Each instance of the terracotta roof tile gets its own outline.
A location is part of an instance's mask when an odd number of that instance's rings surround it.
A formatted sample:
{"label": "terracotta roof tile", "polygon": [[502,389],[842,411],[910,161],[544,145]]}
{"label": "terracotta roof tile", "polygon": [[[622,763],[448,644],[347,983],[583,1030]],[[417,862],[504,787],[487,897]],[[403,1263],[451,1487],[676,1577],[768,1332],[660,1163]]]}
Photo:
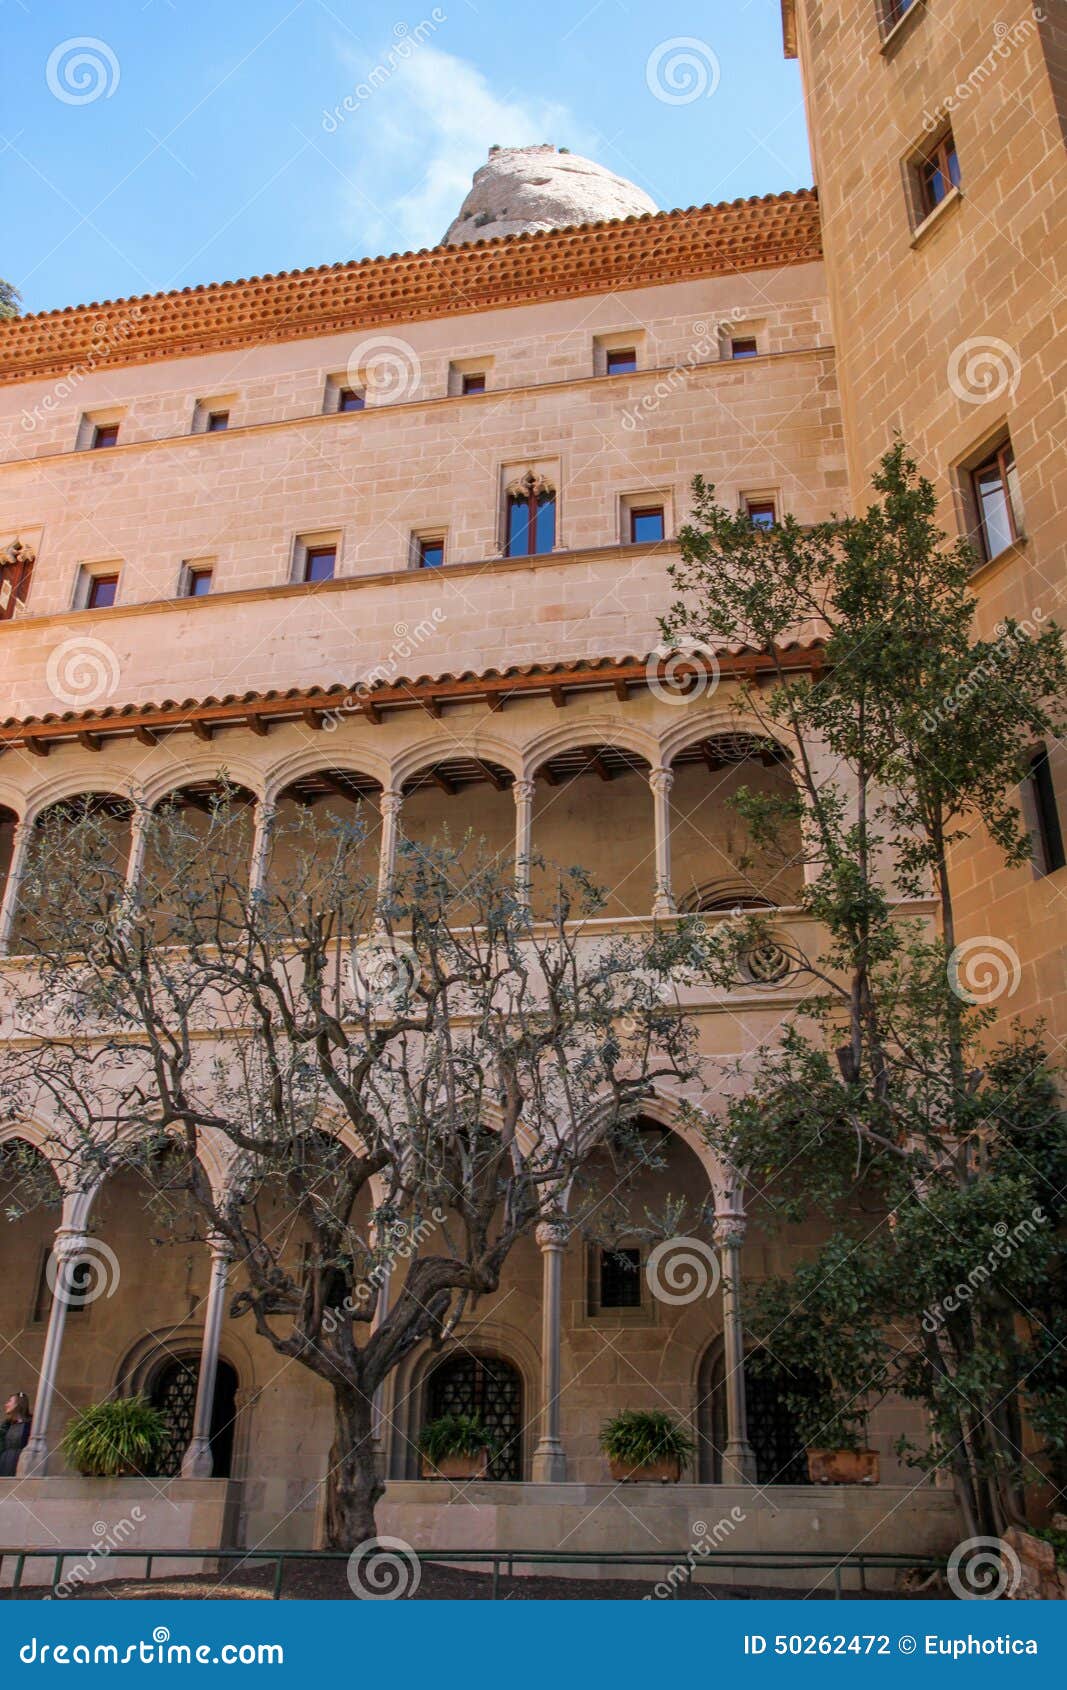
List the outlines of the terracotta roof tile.
{"label": "terracotta roof tile", "polygon": [[818,202],[815,190],[801,190],[560,230],[500,237],[457,247],[443,247],[80,306],[0,321],[0,383],[68,374],[73,368],[114,366],[460,314],[543,299],[574,297],[596,291],[630,289],[668,281],[807,262],[821,257]]}

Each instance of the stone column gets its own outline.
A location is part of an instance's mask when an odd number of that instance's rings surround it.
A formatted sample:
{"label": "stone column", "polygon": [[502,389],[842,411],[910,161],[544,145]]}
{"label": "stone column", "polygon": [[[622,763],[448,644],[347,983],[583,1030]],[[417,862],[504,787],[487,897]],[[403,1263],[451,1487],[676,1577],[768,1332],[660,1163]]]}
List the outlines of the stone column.
{"label": "stone column", "polygon": [[382,792],[379,804],[381,819],[381,832],[378,889],[379,902],[389,899],[395,878],[399,821],[403,800],[402,791],[388,787]]}
{"label": "stone column", "polygon": [[30,1438],[20,1455],[17,1469],[18,1477],[42,1476],[46,1473],[48,1460],[48,1432],[68,1308],[71,1298],[73,1265],[90,1250],[91,1240],[83,1230],[61,1226],[56,1231],[52,1251],[55,1267],[49,1277],[53,1285],[47,1331],[34,1404]]}
{"label": "stone column", "polygon": [[263,800],[258,800],[255,807],[255,820],[249,876],[249,897],[254,899],[264,892],[273,830],[277,812],[273,805]]}
{"label": "stone column", "polygon": [[211,1255],[211,1264],[192,1435],[182,1459],[181,1476],[187,1479],[206,1479],[212,1477],[213,1463],[210,1437],[222,1324],[225,1313],[227,1282],[231,1259],[229,1242],[215,1234],[208,1239]]}
{"label": "stone column", "polygon": [[541,1434],[533,1456],[532,1477],[536,1483],[561,1483],[566,1477],[566,1456],[560,1435],[560,1362],[563,1250],[569,1234],[566,1225],[556,1220],[537,1225],[535,1237],[542,1254],[543,1293],[542,1298],[541,1388]]}
{"label": "stone column", "polygon": [[536,788],[533,780],[516,780],[512,788],[515,807],[515,872],[517,898],[527,909],[531,905],[531,871],[533,802]]}
{"label": "stone column", "polygon": [[657,917],[673,914],[676,908],[671,887],[670,829],[671,825],[670,794],[674,778],[672,770],[661,765],[650,770],[649,783],[653,795],[655,842],[655,894],[652,914]]}
{"label": "stone column", "polygon": [[715,1233],[721,1261],[724,1346],[724,1375],[727,1415],[727,1438],[722,1465],[722,1483],[756,1483],[755,1457],[748,1440],[744,1361],[744,1337],[741,1294],[741,1247],[745,1236],[746,1222],[740,1206],[735,1203],[727,1209],[715,1213]]}
{"label": "stone column", "polygon": [[146,850],[148,830],[151,814],[144,806],[136,805],[131,820],[130,842],[125,873],[125,896],[128,907],[135,905],[139,898]]}
{"label": "stone column", "polygon": [[23,819],[14,827],[12,854],[6,883],[0,908],[0,955],[8,953],[15,922],[20,886],[25,870],[29,847],[33,832],[32,824]]}

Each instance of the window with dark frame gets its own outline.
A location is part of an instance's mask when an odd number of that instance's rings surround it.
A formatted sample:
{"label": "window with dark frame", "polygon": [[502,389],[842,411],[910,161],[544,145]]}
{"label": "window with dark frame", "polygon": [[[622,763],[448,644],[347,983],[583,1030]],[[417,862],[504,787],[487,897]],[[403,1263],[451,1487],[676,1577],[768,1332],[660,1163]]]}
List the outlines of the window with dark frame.
{"label": "window with dark frame", "polygon": [[598,1309],[627,1309],[641,1307],[641,1254],[638,1248],[616,1248],[600,1250],[598,1270]]}
{"label": "window with dark frame", "polygon": [[418,539],[417,546],[418,568],[434,568],[441,567],[444,563],[445,543],[443,537],[427,537]]}
{"label": "window with dark frame", "polygon": [[1029,794],[1036,826],[1036,840],[1035,865],[1043,875],[1051,874],[1067,865],[1062,829],[1047,748],[1041,747],[1034,752],[1031,759],[1028,778]]}
{"label": "window with dark frame", "polygon": [[484,373],[471,373],[462,375],[461,384],[461,391],[463,396],[481,394],[486,392],[486,377]]}
{"label": "window with dark frame", "polygon": [[556,507],[555,492],[540,485],[530,476],[528,490],[510,495],[508,499],[506,556],[515,557],[548,554],[555,548]]}
{"label": "window with dark frame", "polygon": [[[87,1258],[73,1262],[66,1290],[66,1306],[68,1316],[83,1313],[92,1299],[91,1295],[94,1279],[92,1262]],[[49,1268],[53,1258],[51,1251],[46,1251],[42,1260],[34,1300],[32,1319],[35,1324],[42,1324],[48,1320],[53,1297],[53,1291],[49,1276]]]}
{"label": "window with dark frame", "polygon": [[637,356],[635,347],[623,349],[610,349],[606,351],[606,374],[613,375],[628,373],[635,373],[637,369]]}
{"label": "window with dark frame", "polygon": [[735,360],[750,359],[758,356],[758,345],[755,337],[739,337],[731,340],[731,357]]}
{"label": "window with dark frame", "polygon": [[308,546],[305,554],[303,579],[305,583],[317,583],[332,579],[335,573],[337,548],[335,544]]}
{"label": "window with dark frame", "polygon": [[774,527],[776,523],[776,508],[774,500],[756,500],[748,499],[746,503],[746,510],[753,527],[768,530]]}
{"label": "window with dark frame", "polygon": [[884,0],[884,32],[887,33],[911,10],[915,0]]}
{"label": "window with dark frame", "polygon": [[227,430],[229,425],[229,412],[225,410],[211,411],[207,416],[206,433],[223,432]]}
{"label": "window with dark frame", "polygon": [[365,399],[363,394],[354,388],[346,386],[339,389],[337,409],[339,413],[348,413],[360,411],[365,408]]}
{"label": "window with dark frame", "polygon": [[118,574],[101,574],[90,577],[87,599],[87,608],[92,609],[111,608],[116,602],[119,579]]}
{"label": "window with dark frame", "polygon": [[94,425],[91,444],[92,449],[105,449],[115,446],[118,442],[120,425],[116,423]]}
{"label": "window with dark frame", "polygon": [[211,592],[213,576],[213,571],[210,567],[190,569],[187,577],[186,596],[193,597],[207,596]]}
{"label": "window with dark frame", "polygon": [[630,508],[630,543],[652,543],[663,540],[665,531],[664,524],[664,511],[662,506],[645,506]]}
{"label": "window with dark frame", "polygon": [[919,194],[919,208],[922,219],[930,215],[942,202],[953,188],[960,189],[961,175],[958,157],[952,132],[948,129],[934,143],[917,155],[913,166]]}
{"label": "window with dark frame", "polygon": [[0,621],[12,619],[18,606],[27,601],[36,554],[16,540],[6,550],[0,553]]}
{"label": "window with dark frame", "polygon": [[981,545],[985,560],[989,562],[1022,536],[1022,508],[1014,453],[1010,441],[1005,440],[989,457],[971,471],[971,477]]}

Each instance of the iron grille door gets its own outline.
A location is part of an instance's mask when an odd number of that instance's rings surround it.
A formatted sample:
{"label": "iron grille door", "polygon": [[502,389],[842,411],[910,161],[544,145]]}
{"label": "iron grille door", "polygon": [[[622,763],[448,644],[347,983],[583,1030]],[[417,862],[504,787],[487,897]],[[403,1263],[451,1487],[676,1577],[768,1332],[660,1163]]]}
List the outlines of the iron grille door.
{"label": "iron grille door", "polygon": [[520,1480],[522,1475],[522,1384],[520,1376],[510,1364],[496,1358],[477,1357],[464,1354],[443,1361],[431,1375],[428,1391],[427,1419],[435,1419],[446,1413],[477,1414],[496,1439],[496,1452],[489,1466],[487,1477],[496,1480]]}

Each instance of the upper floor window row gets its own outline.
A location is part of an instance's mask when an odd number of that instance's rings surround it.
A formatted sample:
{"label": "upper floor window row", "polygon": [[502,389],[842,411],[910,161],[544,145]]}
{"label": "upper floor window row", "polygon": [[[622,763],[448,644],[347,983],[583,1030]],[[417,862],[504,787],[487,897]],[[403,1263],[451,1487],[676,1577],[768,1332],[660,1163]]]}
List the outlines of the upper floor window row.
{"label": "upper floor window row", "polygon": [[[594,338],[593,376],[621,376],[655,368],[645,357],[642,337],[613,335]],[[103,413],[85,412],[80,419],[76,443],[77,450],[101,450],[129,443],[124,412],[114,409]],[[194,435],[221,434],[242,424],[238,394],[228,394],[196,399],[188,432]],[[326,415],[356,414],[368,409],[368,387],[352,373],[344,372],[325,377],[321,412]],[[471,397],[491,394],[493,358],[455,361],[449,365],[446,397]],[[753,359],[766,350],[759,335],[745,330],[720,337],[719,358],[734,361]],[[268,422],[282,419],[256,418]],[[414,397],[410,387],[405,396]]]}

